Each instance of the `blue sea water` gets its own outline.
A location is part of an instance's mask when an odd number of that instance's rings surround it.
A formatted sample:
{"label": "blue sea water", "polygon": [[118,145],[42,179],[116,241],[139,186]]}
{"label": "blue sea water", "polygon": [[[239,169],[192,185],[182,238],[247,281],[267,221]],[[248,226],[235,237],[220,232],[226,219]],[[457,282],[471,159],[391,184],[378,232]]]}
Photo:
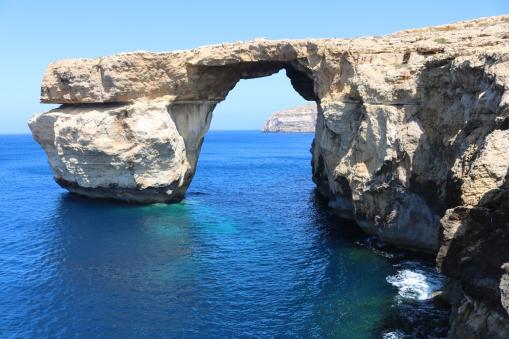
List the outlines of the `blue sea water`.
{"label": "blue sea water", "polygon": [[432,262],[402,253],[374,250],[366,237],[353,223],[335,218],[315,191],[311,178],[310,153],[312,134],[265,134],[257,132],[209,132],[204,143],[196,175],[184,201],[177,204],[136,205],[81,198],[68,193],[53,182],[44,153],[29,135],[0,136],[0,337],[122,338],[135,337],[317,337],[362,338],[437,337],[444,336],[448,312],[428,300],[432,291],[439,288],[441,279],[434,271]]}

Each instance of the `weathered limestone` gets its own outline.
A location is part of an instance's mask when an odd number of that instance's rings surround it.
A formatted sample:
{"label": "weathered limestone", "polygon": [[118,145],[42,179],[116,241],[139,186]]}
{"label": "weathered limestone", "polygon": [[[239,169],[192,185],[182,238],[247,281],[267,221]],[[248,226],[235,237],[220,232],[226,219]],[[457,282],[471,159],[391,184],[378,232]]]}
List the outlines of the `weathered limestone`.
{"label": "weathered limestone", "polygon": [[[491,337],[493,326],[509,321],[508,306],[509,214],[507,205],[509,154],[509,16],[500,16],[436,27],[405,31],[386,36],[349,39],[254,41],[208,46],[192,50],[163,53],[135,52],[101,58],[58,61],[48,67],[42,85],[42,102],[65,104],[60,108],[34,117],[29,123],[35,138],[46,151],[56,182],[74,192],[91,196],[145,202],[181,200],[194,172],[201,144],[209,125],[214,104],[223,99],[239,80],[270,75],[284,68],[296,91],[306,99],[317,102],[318,113],[313,152],[313,178],[320,192],[326,196],[337,213],[353,219],[367,232],[401,247],[435,253],[440,249],[437,263],[461,297],[451,299],[456,308],[451,337],[459,337],[468,332]],[[497,334],[509,336],[506,327],[497,325]]]}
{"label": "weathered limestone", "polygon": [[46,152],[55,179],[59,184],[72,192],[92,197],[111,198],[137,202],[168,202],[181,200],[195,172],[197,157],[206,132],[210,124],[212,110],[216,104],[208,102],[172,103],[171,97],[162,97],[151,101],[141,100],[128,104],[82,104],[70,106],[63,106],[32,118],[29,122],[34,138],[39,142]]}
{"label": "weathered limestone", "polygon": [[295,107],[282,111],[274,112],[267,121],[263,129],[264,132],[315,132],[317,112],[316,104],[308,104]]}
{"label": "weathered limestone", "polygon": [[481,198],[477,206],[461,206],[447,210],[442,220],[443,234],[441,247],[437,257],[438,268],[449,277],[449,285],[455,286],[454,290],[456,295],[453,299],[453,321],[451,329],[451,337],[464,338],[506,338],[509,333],[509,269],[509,183],[507,174],[504,186],[489,191]]}

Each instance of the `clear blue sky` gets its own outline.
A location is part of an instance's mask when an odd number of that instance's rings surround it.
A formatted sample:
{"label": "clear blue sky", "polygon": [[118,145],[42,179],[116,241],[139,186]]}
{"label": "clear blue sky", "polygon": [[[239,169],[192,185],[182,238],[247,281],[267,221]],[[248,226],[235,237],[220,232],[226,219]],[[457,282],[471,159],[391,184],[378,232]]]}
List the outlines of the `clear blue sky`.
{"label": "clear blue sky", "polygon": [[[53,106],[39,104],[40,81],[47,63],[63,58],[96,57],[123,51],[141,50],[160,51],[191,48],[206,44],[244,40],[260,37],[270,38],[347,37],[385,34],[403,29],[442,24],[467,19],[509,13],[509,0],[492,0],[474,1],[468,0],[386,1],[311,1],[287,0],[229,1],[157,1],[143,0],[103,1],[0,0],[0,40],[3,46],[0,55],[0,133],[27,133],[26,121],[33,113],[48,110]],[[259,129],[270,112],[304,102],[293,90],[283,72],[266,78],[241,81],[214,113],[212,129]]]}

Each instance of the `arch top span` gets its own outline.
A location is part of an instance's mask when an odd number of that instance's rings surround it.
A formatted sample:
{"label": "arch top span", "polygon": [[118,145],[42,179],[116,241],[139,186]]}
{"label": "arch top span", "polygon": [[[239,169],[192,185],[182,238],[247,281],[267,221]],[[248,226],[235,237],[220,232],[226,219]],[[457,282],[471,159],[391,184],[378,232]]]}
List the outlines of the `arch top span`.
{"label": "arch top span", "polygon": [[[47,103],[73,104],[90,103],[124,103],[142,99],[152,99],[167,96],[173,97],[177,100],[223,100],[228,92],[240,80],[268,76],[284,68],[295,89],[307,100],[318,100],[314,82],[313,65],[310,64],[310,50],[317,50],[317,45],[313,40],[293,41],[277,41],[255,40],[251,42],[208,46],[193,50],[159,53],[142,52],[124,53],[96,59],[80,59],[59,61],[48,66],[42,82],[41,91],[41,101]],[[313,63],[319,62],[320,54],[313,52]]]}
{"label": "arch top span", "polygon": [[188,72],[192,74],[191,79],[191,86],[196,89],[189,96],[183,95],[177,98],[179,101],[198,97],[202,99],[208,98],[212,98],[218,101],[224,100],[229,91],[242,79],[251,79],[269,76],[278,72],[284,69],[293,87],[305,100],[318,101],[318,97],[315,93],[315,88],[313,78],[313,74],[309,68],[300,63],[296,60],[282,62],[280,61],[267,61],[245,62],[219,66],[198,66],[194,68],[189,68]]}

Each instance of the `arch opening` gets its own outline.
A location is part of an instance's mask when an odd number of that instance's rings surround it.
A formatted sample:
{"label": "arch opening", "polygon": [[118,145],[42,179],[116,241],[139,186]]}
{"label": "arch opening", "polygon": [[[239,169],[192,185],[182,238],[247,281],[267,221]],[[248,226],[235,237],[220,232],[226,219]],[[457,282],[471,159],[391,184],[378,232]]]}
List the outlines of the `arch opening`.
{"label": "arch opening", "polygon": [[314,82],[310,71],[296,60],[283,62],[269,61],[246,62],[223,65],[206,65],[192,66],[188,68],[188,72],[190,79],[194,84],[195,90],[191,99],[183,95],[176,100],[214,100],[221,101],[225,99],[227,94],[231,91],[240,80],[266,77],[276,73],[283,69],[290,80],[292,86],[305,100],[318,102],[318,97],[315,93]]}
{"label": "arch opening", "polygon": [[[171,107],[180,107],[176,109],[169,109],[173,119],[176,123],[180,134],[184,136],[193,134],[192,140],[186,141],[186,148],[188,152],[188,159],[194,159],[192,172],[188,178],[190,186],[195,173],[202,146],[212,124],[211,132],[216,132],[222,130],[260,130],[272,112],[298,106],[310,101],[315,102],[319,108],[319,100],[315,93],[314,82],[311,75],[307,73],[305,68],[301,66],[296,62],[251,62],[231,65],[217,66],[199,66],[195,71],[202,81],[198,87],[201,100],[178,100],[172,103]],[[220,108],[230,100],[235,100],[237,90],[252,82],[240,80],[265,81],[261,78],[267,79],[268,87],[256,88],[245,102],[238,103],[234,119],[242,119],[242,113],[254,114],[264,117],[263,123],[253,124],[247,128],[223,128],[214,126],[214,122],[222,112]],[[264,100],[264,92],[273,90],[283,94],[283,91],[290,91],[301,97],[293,104],[286,106],[276,104],[269,108],[259,112],[242,112],[242,107],[250,108],[250,101]],[[194,121],[193,126],[197,126],[196,121],[201,120],[206,126],[201,125],[199,133],[191,133],[182,131],[182,127],[192,129],[190,123],[181,123],[185,121]],[[272,89],[269,79],[280,76],[281,86]],[[312,143],[313,136],[302,150],[307,153]],[[311,166],[308,171],[311,173]],[[311,161],[306,161],[307,165]],[[282,85],[283,80],[286,84]]]}

